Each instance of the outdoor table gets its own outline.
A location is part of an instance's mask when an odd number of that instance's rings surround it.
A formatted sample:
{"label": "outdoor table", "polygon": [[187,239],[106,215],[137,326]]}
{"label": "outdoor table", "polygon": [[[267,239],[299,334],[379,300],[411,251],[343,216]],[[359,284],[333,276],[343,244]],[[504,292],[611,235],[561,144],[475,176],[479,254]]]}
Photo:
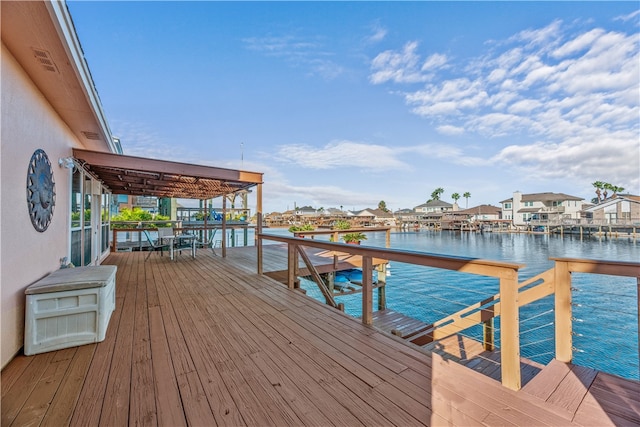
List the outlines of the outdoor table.
{"label": "outdoor table", "polygon": [[175,249],[181,249],[180,242],[188,242],[191,250],[191,254],[192,258],[195,258],[196,252],[196,235],[186,234],[182,234],[178,235],[174,235],[164,236],[160,237],[163,243],[168,242],[170,251],[170,259],[174,260]]}

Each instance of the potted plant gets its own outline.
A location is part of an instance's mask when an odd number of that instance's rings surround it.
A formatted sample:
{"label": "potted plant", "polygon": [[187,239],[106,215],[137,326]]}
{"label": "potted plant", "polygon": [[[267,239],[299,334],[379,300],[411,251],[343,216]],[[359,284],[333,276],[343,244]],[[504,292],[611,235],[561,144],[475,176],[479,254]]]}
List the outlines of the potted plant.
{"label": "potted plant", "polygon": [[310,224],[306,224],[302,226],[293,226],[289,227],[288,231],[292,233],[297,234],[297,237],[305,238],[304,234],[300,234],[300,232],[309,231],[314,231],[315,229],[316,228],[312,225]]}
{"label": "potted plant", "polygon": [[362,240],[366,240],[367,236],[363,233],[359,232],[356,232],[352,233],[348,233],[343,235],[342,238],[347,244],[355,244],[359,245]]}

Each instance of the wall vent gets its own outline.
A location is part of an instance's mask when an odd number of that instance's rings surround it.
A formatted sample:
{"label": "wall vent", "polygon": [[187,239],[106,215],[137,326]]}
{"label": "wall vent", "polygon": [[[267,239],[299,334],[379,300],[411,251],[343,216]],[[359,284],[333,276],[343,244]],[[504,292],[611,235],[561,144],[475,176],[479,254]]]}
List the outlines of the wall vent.
{"label": "wall vent", "polygon": [[95,132],[85,131],[81,131],[81,132],[85,137],[86,138],[90,140],[100,140],[100,138],[99,134]]}
{"label": "wall vent", "polygon": [[43,69],[49,72],[59,72],[55,64],[48,51],[41,49],[31,47],[34,54],[34,56]]}

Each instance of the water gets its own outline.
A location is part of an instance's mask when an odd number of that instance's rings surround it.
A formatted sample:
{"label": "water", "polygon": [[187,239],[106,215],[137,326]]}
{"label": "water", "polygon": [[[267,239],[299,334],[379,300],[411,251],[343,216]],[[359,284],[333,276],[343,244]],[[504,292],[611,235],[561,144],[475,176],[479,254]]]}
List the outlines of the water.
{"label": "water", "polygon": [[[638,379],[638,336],[637,285],[636,278],[572,273],[573,294],[574,336],[574,363],[629,378]],[[520,282],[554,267],[550,257],[563,257],[636,262],[640,261],[640,242],[629,239],[603,239],[566,236],[494,233],[473,233],[421,231],[417,232],[397,232],[391,234],[391,247],[437,254],[487,259],[525,264],[518,274]],[[406,264],[392,262],[386,288],[387,308],[430,323],[499,292],[498,279]],[[554,357],[553,295],[520,308],[521,355],[541,363],[547,363]],[[361,293],[352,296],[336,297],[337,302],[343,302],[347,313],[356,317],[361,316]],[[370,233],[363,245],[385,247],[385,233]],[[324,301],[315,284],[305,281],[302,285],[312,297]],[[481,340],[481,327],[474,327],[463,333]],[[286,230],[267,229],[266,233],[290,235]],[[496,321],[496,338],[499,346],[499,321]],[[374,292],[374,303],[378,298]]]}

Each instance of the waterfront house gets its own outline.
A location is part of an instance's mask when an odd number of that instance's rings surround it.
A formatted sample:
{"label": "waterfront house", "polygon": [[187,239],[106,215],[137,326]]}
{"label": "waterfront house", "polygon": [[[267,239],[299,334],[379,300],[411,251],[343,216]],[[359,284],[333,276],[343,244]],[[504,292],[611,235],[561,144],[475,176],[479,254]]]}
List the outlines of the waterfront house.
{"label": "waterfront house", "polygon": [[[112,194],[209,199],[222,196],[224,212],[227,194],[257,186],[257,231],[260,236],[262,174],[185,164],[123,155],[111,136],[65,3],[44,1],[4,2],[0,2],[2,41],[1,73],[2,149],[1,299],[2,307],[2,425],[278,425],[560,425],[640,423],[637,383],[565,364],[571,360],[570,338],[559,343],[563,362],[555,363],[525,390],[520,389],[518,330],[517,268],[515,264],[343,245],[363,259],[363,268],[371,269],[375,257],[500,277],[501,342],[514,341],[500,347],[502,383],[436,354],[431,354],[371,326],[372,282],[364,280],[362,323],[295,290],[293,280],[286,287],[261,272],[260,244],[230,259],[207,252],[173,262],[165,256],[135,252],[109,253],[109,224],[105,216]],[[86,267],[102,263],[118,266],[115,308],[104,341],[30,356],[20,354],[24,324],[25,287],[59,268],[63,255]],[[300,242],[331,252],[339,244],[309,239],[284,238],[294,255]],[[558,276],[564,302],[570,289],[570,269],[567,264]],[[570,305],[564,303],[561,332],[570,335]],[[594,264],[605,271],[633,270],[633,265]],[[546,296],[552,284],[539,291]]]}
{"label": "waterfront house", "polygon": [[551,192],[524,194],[516,190],[511,198],[501,201],[502,211],[502,218],[512,220],[515,226],[525,226],[532,220],[550,223],[559,222],[563,220],[579,220],[585,202],[582,198],[561,193],[553,193]]}
{"label": "waterfront house", "polygon": [[373,221],[375,225],[380,226],[395,226],[396,224],[394,215],[391,212],[380,209],[372,209],[368,210],[374,215]]}
{"label": "waterfront house", "polygon": [[591,218],[591,223],[602,225],[633,225],[640,226],[640,196],[625,194],[617,194],[595,205],[588,207],[585,211]]}
{"label": "waterfront house", "polygon": [[424,213],[438,213],[450,211],[454,210],[454,205],[448,203],[441,200],[431,200],[423,204],[414,207],[414,211],[419,214]]}
{"label": "waterfront house", "polygon": [[456,215],[462,215],[467,217],[471,221],[478,221],[497,220],[501,220],[502,210],[500,207],[485,204],[466,209],[460,210],[453,212]]}
{"label": "waterfront house", "polygon": [[287,222],[283,215],[283,213],[277,212],[272,212],[264,215],[264,222],[266,226],[271,227],[281,227],[287,225]]}
{"label": "waterfront house", "polygon": [[114,194],[150,197],[175,197],[208,199],[258,186],[260,208],[262,174],[134,157],[123,155],[119,140],[112,135],[66,5],[57,1],[30,1],[26,2],[1,2],[1,38],[2,42],[1,69],[1,144],[2,148],[1,165],[2,222],[1,227],[1,364],[4,368],[23,347],[25,324],[25,288],[69,262],[76,266],[99,265],[109,254],[111,237],[109,218]]}

